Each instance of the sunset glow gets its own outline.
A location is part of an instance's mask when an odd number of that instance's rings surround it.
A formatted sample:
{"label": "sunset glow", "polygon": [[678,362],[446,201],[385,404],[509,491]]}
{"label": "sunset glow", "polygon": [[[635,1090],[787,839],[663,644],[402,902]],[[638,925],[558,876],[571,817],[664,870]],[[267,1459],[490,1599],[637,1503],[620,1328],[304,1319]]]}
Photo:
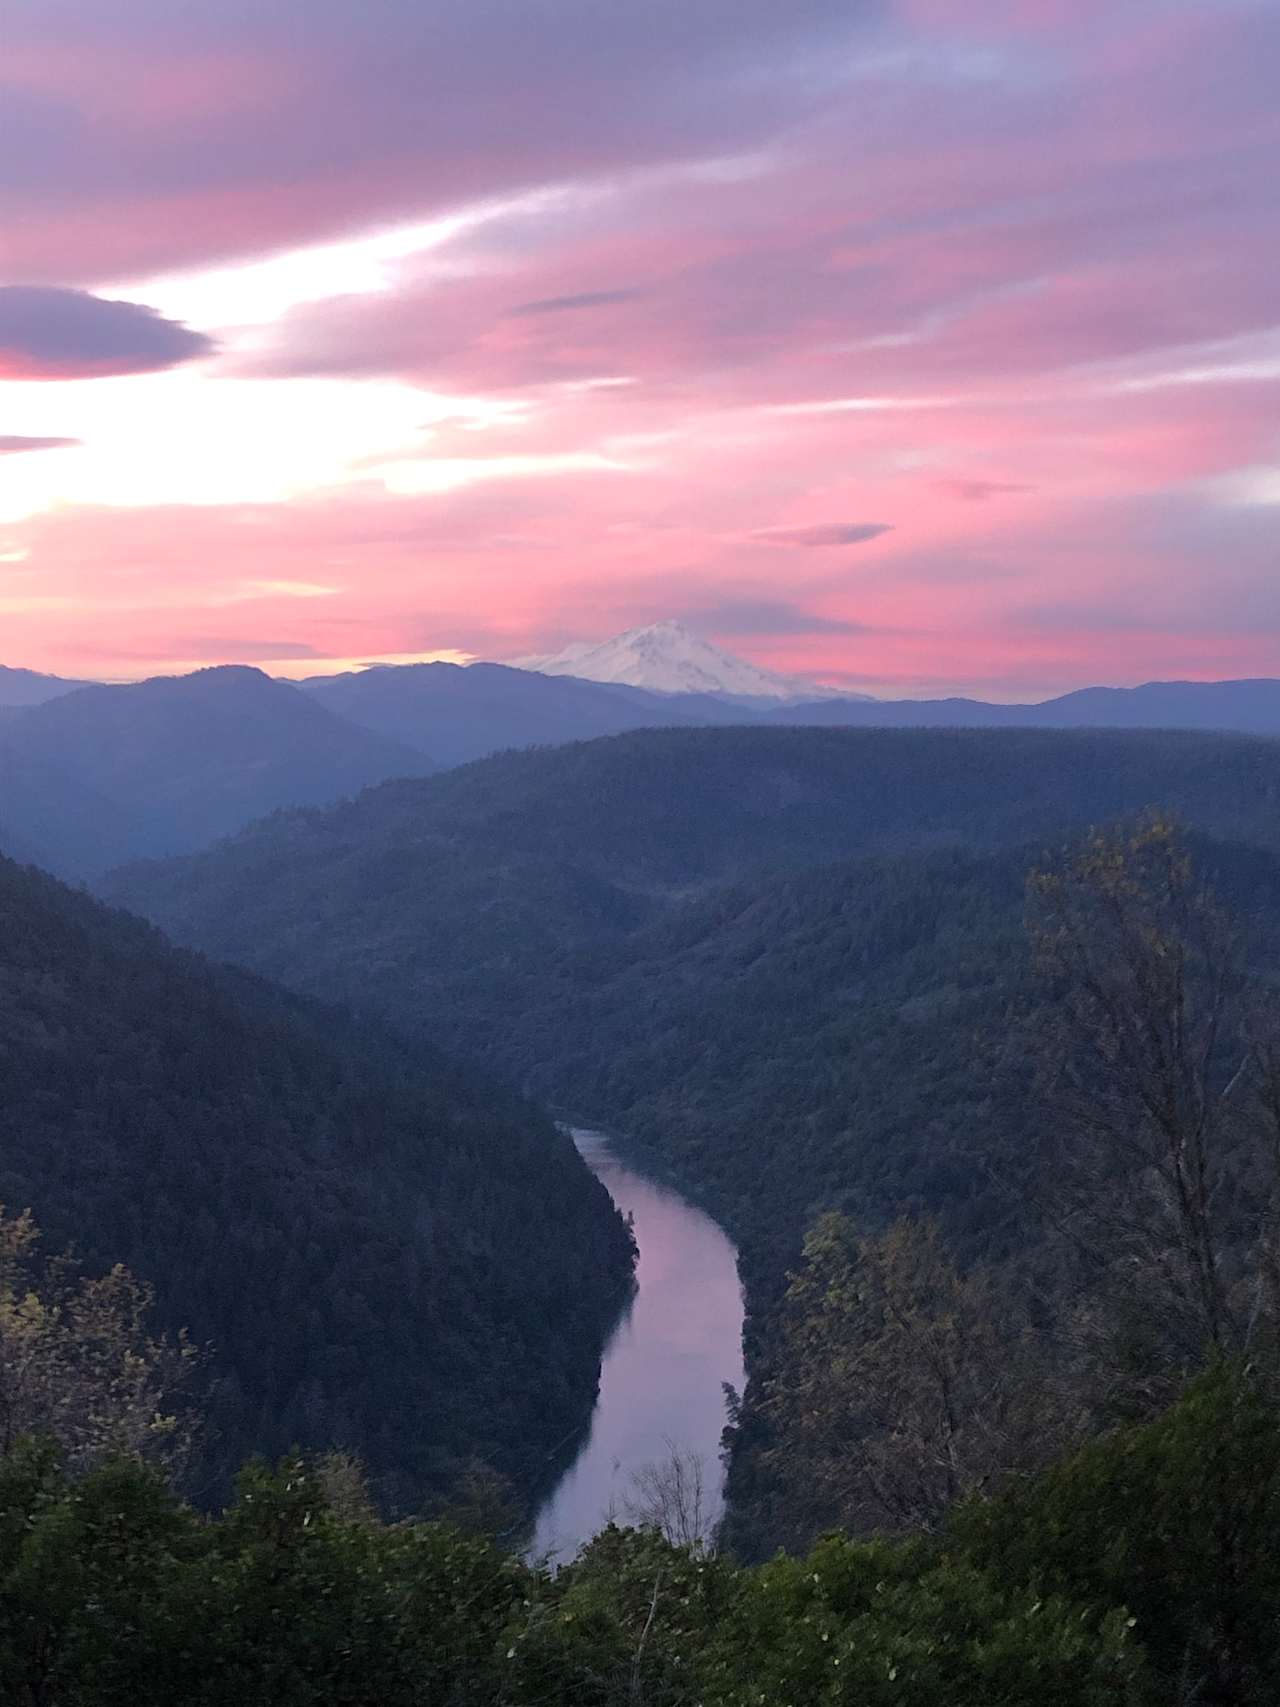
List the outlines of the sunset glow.
{"label": "sunset glow", "polygon": [[6,239],[0,310],[0,662],[113,679],[239,661],[298,676],[379,660],[521,656],[672,616],[761,664],[877,693],[1038,697],[1086,683],[1280,673],[1280,12],[1261,0],[1136,0],[948,6],[933,0],[663,0],[625,9],[586,0],[527,5],[230,1],[201,11],[154,0],[128,6],[19,0],[5,21],[6,151],[24,165],[0,196]]}

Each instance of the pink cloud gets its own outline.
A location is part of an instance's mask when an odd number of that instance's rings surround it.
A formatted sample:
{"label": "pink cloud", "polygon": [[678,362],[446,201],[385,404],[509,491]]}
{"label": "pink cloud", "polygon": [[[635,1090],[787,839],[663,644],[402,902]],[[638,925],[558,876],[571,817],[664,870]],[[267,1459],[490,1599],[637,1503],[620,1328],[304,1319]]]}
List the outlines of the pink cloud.
{"label": "pink cloud", "polygon": [[[111,276],[121,255],[112,228],[128,232],[137,264],[158,267],[245,254],[403,216],[413,217],[547,182],[754,146],[804,110],[810,96],[801,81],[769,75],[787,55],[828,55],[858,41],[881,8],[838,0],[794,0],[784,11],[769,0],[658,0],[621,11],[586,0],[513,8],[502,0],[454,0],[424,8],[413,0],[388,0],[356,10],[338,0],[229,0],[215,8],[174,7],[165,0],[134,0],[125,16],[92,0],[18,0],[6,16],[6,122],[11,153],[40,163],[12,180],[1,203],[10,277],[39,280]],[[188,217],[172,217],[179,198]]]}
{"label": "pink cloud", "polygon": [[[624,372],[645,384],[692,394],[759,398],[995,386],[1082,365],[1130,361],[1271,327],[1280,243],[1273,189],[1280,133],[1263,100],[1237,111],[1199,91],[1203,79],[1165,44],[1165,84],[1143,88],[1144,135],[1129,135],[1122,114],[1133,101],[1131,47],[1113,49],[1113,81],[1014,71],[1001,81],[900,88],[892,76],[850,92],[847,104],[818,109],[770,164],[742,180],[632,186],[585,211],[492,223],[380,299],[324,302],[302,311],[254,366],[264,373],[399,373],[436,387],[503,392]],[[1218,51],[1230,64],[1247,61],[1253,31],[1220,21]],[[1209,107],[1201,132],[1187,122],[1187,100]]]}
{"label": "pink cloud", "polygon": [[0,434],[0,455],[22,454],[42,450],[72,448],[81,441],[70,437],[11,434]]}
{"label": "pink cloud", "polygon": [[[1246,539],[1209,503],[1160,496],[1171,456],[1152,397],[1124,398],[1109,428],[1070,413],[1029,441],[1017,410],[941,412],[926,462],[920,417],[767,417],[734,441],[729,428],[684,442],[673,458],[575,483],[508,482],[432,498],[387,498],[373,485],[304,503],[213,509],[61,511],[8,531],[0,545],[25,549],[43,595],[65,599],[64,609],[5,618],[12,654],[50,668],[140,673],[174,658],[249,656],[262,635],[278,635],[322,659],[455,647],[503,657],[673,614],[701,620],[709,610],[752,612],[757,620],[719,635],[765,664],[851,679],[871,688],[1017,682],[1020,692],[1167,673],[1194,673],[1196,654],[1255,674],[1280,669],[1280,611],[1258,602],[1273,576],[1263,533]],[[801,536],[857,511],[895,517],[892,531],[855,550],[778,551],[770,530]],[[960,501],[939,486],[939,467],[997,469],[1001,484],[1030,488],[1008,503]],[[1206,411],[1212,433],[1246,444],[1268,413],[1240,418],[1220,400]],[[290,598],[288,582],[332,586],[325,599]],[[1204,462],[1204,448],[1176,443],[1172,463]],[[1206,578],[1201,566],[1227,553],[1235,570]],[[34,584],[0,572],[0,594]],[[530,429],[557,436],[564,425],[554,419]],[[1060,471],[1073,448],[1088,460]],[[246,577],[263,590],[245,598]]]}
{"label": "pink cloud", "polygon": [[[1205,484],[1218,474],[1275,463],[1280,382],[1262,352],[1276,327],[1280,131],[1272,84],[1280,27],[1273,9],[1216,3],[1002,4],[978,12],[921,0],[895,6],[732,0],[609,11],[594,0],[554,0],[527,13],[492,0],[349,9],[329,0],[267,8],[237,0],[204,15],[143,0],[120,30],[90,0],[24,0],[12,78],[32,169],[9,205],[16,277],[90,280],[188,260],[264,251],[555,183],[570,193],[490,213],[451,242],[392,270],[386,291],[314,301],[242,348],[229,338],[217,372],[278,379],[380,376],[460,398],[459,413],[393,453],[402,465],[434,458],[577,458],[580,471],[419,498],[388,496],[380,450],[357,460],[348,486],[272,506],[135,510],[64,508],[0,533],[0,596],[13,657],[77,671],[278,646],[341,658],[454,646],[509,655],[671,614],[708,622],[764,664],[908,690],[986,684],[1010,693],[1153,675],[1280,671],[1280,625],[1266,515],[1234,511]],[[482,432],[461,399],[514,405]],[[84,71],[96,46],[112,55],[99,99]],[[65,51],[66,14],[83,22],[83,57]],[[288,581],[333,586],[325,598],[290,597]]]}

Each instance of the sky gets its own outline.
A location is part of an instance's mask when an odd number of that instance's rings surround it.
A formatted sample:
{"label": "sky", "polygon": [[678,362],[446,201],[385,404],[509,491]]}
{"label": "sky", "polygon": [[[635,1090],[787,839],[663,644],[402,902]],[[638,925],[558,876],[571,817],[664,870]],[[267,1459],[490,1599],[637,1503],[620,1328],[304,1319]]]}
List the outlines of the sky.
{"label": "sky", "polygon": [[1083,684],[1280,673],[1280,0],[252,0],[7,0],[0,99],[0,661],[80,677],[127,678],[235,661],[298,677],[376,660],[511,658],[673,617],[759,664],[872,693],[1041,697]]}

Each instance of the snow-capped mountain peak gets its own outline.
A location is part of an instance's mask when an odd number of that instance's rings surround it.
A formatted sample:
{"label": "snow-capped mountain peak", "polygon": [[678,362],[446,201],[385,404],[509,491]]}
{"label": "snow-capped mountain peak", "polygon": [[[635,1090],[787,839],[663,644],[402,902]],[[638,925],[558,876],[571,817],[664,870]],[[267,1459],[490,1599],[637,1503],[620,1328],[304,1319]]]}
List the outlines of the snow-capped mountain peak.
{"label": "snow-capped mountain peak", "polygon": [[600,644],[574,643],[557,654],[513,660],[516,667],[551,675],[561,675],[637,687],[651,692],[711,694],[730,699],[793,700],[799,698],[838,697],[833,691],[806,679],[767,671],[706,641],[677,621],[669,620],[628,631]]}

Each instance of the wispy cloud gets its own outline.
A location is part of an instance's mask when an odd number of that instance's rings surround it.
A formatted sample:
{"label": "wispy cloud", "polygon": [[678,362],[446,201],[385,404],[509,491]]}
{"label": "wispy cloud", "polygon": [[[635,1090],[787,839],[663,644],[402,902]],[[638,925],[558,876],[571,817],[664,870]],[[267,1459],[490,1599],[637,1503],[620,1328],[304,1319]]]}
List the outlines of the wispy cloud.
{"label": "wispy cloud", "polygon": [[938,480],[934,483],[938,490],[966,502],[983,502],[998,497],[1029,492],[1035,489],[1026,483],[980,479],[955,478]]}
{"label": "wispy cloud", "polygon": [[518,304],[508,309],[507,313],[513,317],[523,317],[576,312],[633,301],[643,295],[641,291],[626,289],[615,289],[583,292],[539,299]]}
{"label": "wispy cloud", "polygon": [[0,434],[0,455],[20,454],[30,452],[74,447],[83,442],[75,438],[54,436],[39,436],[15,434]]}
{"label": "wispy cloud", "polygon": [[823,548],[840,547],[866,543],[892,531],[892,524],[876,523],[831,522],[796,526],[784,526],[759,529],[747,536],[752,540],[763,543],[802,548]]}

